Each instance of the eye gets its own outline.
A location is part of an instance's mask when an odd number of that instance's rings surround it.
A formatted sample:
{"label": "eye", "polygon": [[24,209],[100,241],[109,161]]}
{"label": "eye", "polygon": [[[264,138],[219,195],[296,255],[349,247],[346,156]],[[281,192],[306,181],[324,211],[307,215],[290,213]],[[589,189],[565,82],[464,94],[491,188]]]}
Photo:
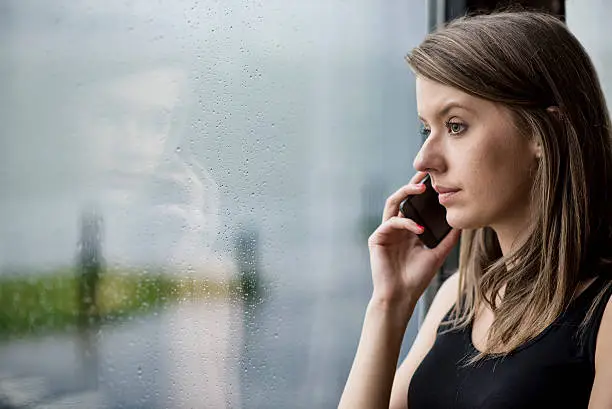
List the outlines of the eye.
{"label": "eye", "polygon": [[431,131],[430,129],[425,126],[426,125],[421,124],[419,131],[419,134],[423,137],[427,137],[430,135]]}
{"label": "eye", "polygon": [[457,135],[462,133],[467,129],[467,125],[463,123],[456,120],[450,120],[445,123],[446,127],[450,135]]}

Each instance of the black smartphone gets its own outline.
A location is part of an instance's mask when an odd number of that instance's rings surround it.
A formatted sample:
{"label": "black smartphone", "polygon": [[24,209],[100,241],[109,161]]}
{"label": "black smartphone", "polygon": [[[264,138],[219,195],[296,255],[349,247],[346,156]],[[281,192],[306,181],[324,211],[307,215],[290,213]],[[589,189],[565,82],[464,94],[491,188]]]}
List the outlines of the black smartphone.
{"label": "black smartphone", "polygon": [[439,203],[437,192],[433,189],[430,177],[428,173],[421,182],[425,184],[426,188],[422,194],[408,196],[400,205],[400,210],[404,217],[409,218],[413,220],[424,227],[424,232],[418,236],[423,243],[429,248],[435,248],[452,229],[446,220],[446,208]]}

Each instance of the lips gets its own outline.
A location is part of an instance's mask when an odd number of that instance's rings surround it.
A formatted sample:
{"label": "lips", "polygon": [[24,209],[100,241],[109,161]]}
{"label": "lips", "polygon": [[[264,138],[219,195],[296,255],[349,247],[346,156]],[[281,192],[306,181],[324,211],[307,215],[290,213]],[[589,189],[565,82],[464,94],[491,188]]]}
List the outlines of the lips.
{"label": "lips", "polygon": [[441,186],[439,185],[432,186],[436,192],[440,194],[451,193],[453,193],[458,191],[461,189]]}
{"label": "lips", "polygon": [[439,185],[434,185],[434,189],[438,194],[438,199],[439,203],[445,206],[445,207],[449,205],[453,200],[457,193],[460,189],[452,187],[447,187]]}

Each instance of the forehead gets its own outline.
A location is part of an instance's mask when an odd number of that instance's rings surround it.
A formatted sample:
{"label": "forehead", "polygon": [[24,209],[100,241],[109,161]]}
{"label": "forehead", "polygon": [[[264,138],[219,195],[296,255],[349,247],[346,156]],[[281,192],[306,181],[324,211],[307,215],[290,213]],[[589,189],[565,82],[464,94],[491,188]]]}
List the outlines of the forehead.
{"label": "forehead", "polygon": [[432,118],[445,113],[453,109],[467,111],[474,114],[491,108],[492,102],[481,99],[468,94],[456,88],[452,87],[421,77],[417,77],[416,82],[416,95],[418,114],[423,118]]}

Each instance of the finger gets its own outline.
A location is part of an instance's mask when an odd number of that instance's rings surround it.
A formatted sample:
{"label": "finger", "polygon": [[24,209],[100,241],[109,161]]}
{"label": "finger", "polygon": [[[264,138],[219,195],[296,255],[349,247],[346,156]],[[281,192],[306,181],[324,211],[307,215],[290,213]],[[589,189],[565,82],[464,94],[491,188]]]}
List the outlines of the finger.
{"label": "finger", "polygon": [[386,223],[390,228],[395,229],[408,229],[416,234],[420,234],[424,232],[424,227],[420,225],[413,220],[402,217],[391,217]]}
{"label": "finger", "polygon": [[399,205],[407,196],[411,195],[420,194],[425,191],[425,185],[421,184],[409,184],[405,185],[389,196],[385,203],[382,221],[384,222],[388,220],[398,214],[399,210]]}
{"label": "finger", "polygon": [[412,184],[416,184],[420,182],[427,174],[427,172],[419,171],[411,178],[411,179],[409,183]]}
{"label": "finger", "polygon": [[379,244],[383,242],[385,237],[394,232],[399,230],[408,231],[418,235],[424,232],[424,228],[412,220],[400,217],[392,217],[377,228],[370,238],[370,245],[375,244]]}

